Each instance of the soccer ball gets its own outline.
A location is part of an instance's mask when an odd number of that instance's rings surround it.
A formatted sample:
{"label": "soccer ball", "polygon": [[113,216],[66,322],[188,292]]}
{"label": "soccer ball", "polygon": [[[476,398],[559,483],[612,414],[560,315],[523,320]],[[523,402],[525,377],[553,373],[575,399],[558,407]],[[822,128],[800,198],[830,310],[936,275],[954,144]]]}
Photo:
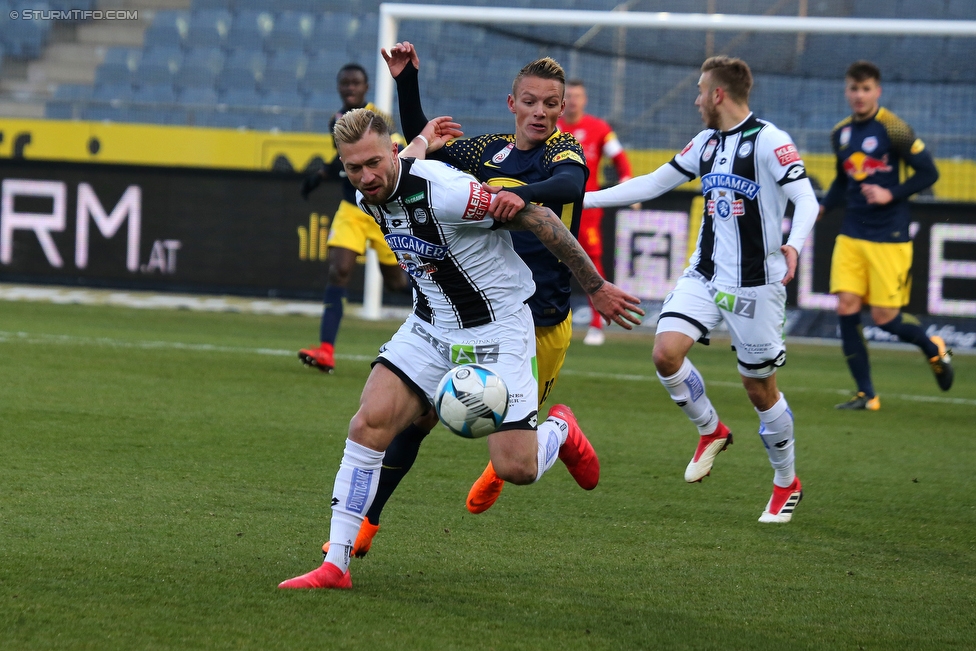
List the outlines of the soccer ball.
{"label": "soccer ball", "polygon": [[479,438],[495,432],[502,424],[508,411],[509,401],[508,389],[501,377],[486,367],[474,363],[456,367],[447,373],[438,385],[435,395],[434,406],[439,418],[447,428],[459,436],[466,438]]}

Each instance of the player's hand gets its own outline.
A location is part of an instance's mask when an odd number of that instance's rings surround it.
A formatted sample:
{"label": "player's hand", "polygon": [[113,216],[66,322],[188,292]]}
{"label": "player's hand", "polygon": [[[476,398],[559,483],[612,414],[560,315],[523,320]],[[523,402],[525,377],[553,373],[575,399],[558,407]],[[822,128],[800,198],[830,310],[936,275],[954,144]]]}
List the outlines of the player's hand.
{"label": "player's hand", "polygon": [[820,221],[824,215],[826,211],[826,209],[824,205],[819,205],[818,216],[817,214],[816,222]]}
{"label": "player's hand", "polygon": [[893,194],[887,189],[875,184],[861,184],[861,192],[869,204],[880,205],[885,205],[889,203],[893,200]]}
{"label": "player's hand", "polygon": [[300,192],[303,199],[307,201],[310,193],[321,184],[325,177],[323,169],[317,169],[306,174],[302,182]]}
{"label": "player's hand", "polygon": [[427,123],[421,133],[429,142],[427,150],[428,154],[438,150],[451,140],[464,136],[460,128],[461,125],[453,121],[452,117],[448,116],[435,117]]}
{"label": "player's hand", "polygon": [[503,192],[506,188],[499,186],[493,186],[482,182],[482,188],[491,194],[496,195],[492,202],[488,212],[495,220],[504,223],[512,220],[518,212],[525,208],[526,204],[519,196],[512,192],[508,191]]}
{"label": "player's hand", "polygon": [[420,70],[419,58],[413,45],[406,41],[395,44],[388,53],[386,49],[381,49],[381,53],[389,68],[391,75],[395,78],[401,73],[408,63],[412,63],[417,70]]}
{"label": "player's hand", "polygon": [[781,251],[786,259],[787,267],[786,273],[781,282],[785,286],[789,284],[794,278],[798,262],[798,253],[795,248],[789,245],[781,245]]}
{"label": "player's hand", "polygon": [[641,317],[646,313],[639,307],[640,299],[625,292],[615,285],[609,282],[604,282],[597,291],[589,295],[594,307],[601,315],[607,324],[614,323],[628,330],[641,323]]}

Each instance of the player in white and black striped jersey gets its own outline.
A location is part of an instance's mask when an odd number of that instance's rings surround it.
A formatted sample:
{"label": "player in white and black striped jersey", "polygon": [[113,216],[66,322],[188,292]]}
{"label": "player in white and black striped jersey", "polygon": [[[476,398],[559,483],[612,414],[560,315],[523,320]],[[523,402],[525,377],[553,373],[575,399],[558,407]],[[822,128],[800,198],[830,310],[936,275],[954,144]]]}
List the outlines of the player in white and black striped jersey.
{"label": "player in white and black striped jersey", "polygon": [[[728,57],[712,57],[703,63],[696,104],[706,126],[673,160],[654,171],[609,189],[585,194],[584,208],[623,205],[649,200],[700,176],[705,203],[696,249],[685,272],[664,302],[657,329],[653,356],[660,380],[673,399],[699,429],[700,442],[684,476],[687,482],[698,482],[710,473],[715,457],[732,442],[732,434],[720,420],[705,392],[704,380],[686,356],[696,340],[706,343],[709,332],[723,320],[728,325],[743,384],[760,418],[759,432],[774,470],[773,491],[759,522],[788,522],[803,490],[795,471],[793,415],[776,384],[775,370],[785,363],[784,327],[786,286],[794,276],[799,252],[817,217],[818,204],[801,159],[789,135],[768,122],[758,119],[747,106],[753,78],[746,62]],[[785,246],[782,241],[782,224],[788,200],[795,204],[792,231]]]}
{"label": "player in white and black striped jersey", "polygon": [[[531,311],[526,302],[536,290],[530,269],[515,252],[509,230],[529,230],[570,268],[601,314],[628,329],[639,322],[639,299],[604,281],[570,231],[550,209],[530,203],[504,225],[491,217],[492,196],[477,179],[442,162],[410,159],[425,154],[426,148],[415,141],[400,158],[384,120],[365,108],[346,113],[336,124],[334,135],[349,180],[357,187],[357,203],[375,219],[401,264],[410,274],[415,296],[414,311],[389,342],[382,347],[363,390],[359,409],[353,418],[333,490],[330,541],[324,564],[311,572],[280,583],[279,588],[352,588],[348,567],[354,542],[375,494],[386,448],[398,433],[429,411],[438,382],[453,366],[474,361],[490,367],[504,380],[510,391],[509,411],[500,429],[487,437],[492,464],[501,479],[516,484],[533,484],[560,458],[582,489],[590,490],[598,484],[600,467],[598,457],[566,405],[554,405],[543,423],[537,425],[538,391],[535,375],[535,336]],[[434,149],[457,134],[457,125],[444,118],[432,121],[421,137]]]}

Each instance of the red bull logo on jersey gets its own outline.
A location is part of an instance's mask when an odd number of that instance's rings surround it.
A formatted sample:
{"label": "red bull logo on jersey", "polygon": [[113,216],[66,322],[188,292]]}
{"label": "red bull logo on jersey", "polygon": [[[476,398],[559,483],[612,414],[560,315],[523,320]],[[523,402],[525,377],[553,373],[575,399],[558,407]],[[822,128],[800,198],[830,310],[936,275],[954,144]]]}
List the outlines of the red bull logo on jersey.
{"label": "red bull logo on jersey", "polygon": [[843,167],[848,176],[856,181],[862,181],[878,172],[890,172],[894,169],[888,163],[888,157],[886,153],[881,159],[875,158],[861,152],[853,152],[843,163]]}
{"label": "red bull logo on jersey", "polygon": [[754,181],[734,174],[716,173],[710,173],[701,177],[702,191],[705,195],[714,190],[729,190],[737,194],[743,195],[751,200],[755,198],[760,190],[761,186]]}

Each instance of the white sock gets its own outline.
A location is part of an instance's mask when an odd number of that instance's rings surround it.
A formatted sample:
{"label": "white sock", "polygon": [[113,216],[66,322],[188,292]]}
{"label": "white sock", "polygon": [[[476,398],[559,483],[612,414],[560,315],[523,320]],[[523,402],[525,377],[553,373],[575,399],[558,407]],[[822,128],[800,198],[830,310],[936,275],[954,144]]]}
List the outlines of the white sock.
{"label": "white sock", "polygon": [[350,553],[365,515],[375,496],[377,488],[384,452],[373,450],[347,439],[345,449],[335,481],[332,500],[332,513],[330,539],[330,547],[325,560],[336,565],[344,572],[348,569]]}
{"label": "white sock", "polygon": [[705,383],[699,372],[686,357],[678,372],[671,376],[667,377],[657,374],[659,379],[674,401],[697,427],[701,435],[709,435],[714,433],[718,426],[719,418],[705,392]]}
{"label": "white sock", "polygon": [[774,470],[774,484],[782,488],[790,487],[795,478],[794,431],[794,422],[792,413],[782,393],[780,394],[779,400],[767,411],[756,410],[760,420],[759,434],[766,449],[771,465]]}
{"label": "white sock", "polygon": [[536,482],[540,479],[544,473],[550,469],[558,458],[558,451],[565,442],[568,434],[568,425],[561,419],[550,417],[537,427],[538,451],[538,461]]}

